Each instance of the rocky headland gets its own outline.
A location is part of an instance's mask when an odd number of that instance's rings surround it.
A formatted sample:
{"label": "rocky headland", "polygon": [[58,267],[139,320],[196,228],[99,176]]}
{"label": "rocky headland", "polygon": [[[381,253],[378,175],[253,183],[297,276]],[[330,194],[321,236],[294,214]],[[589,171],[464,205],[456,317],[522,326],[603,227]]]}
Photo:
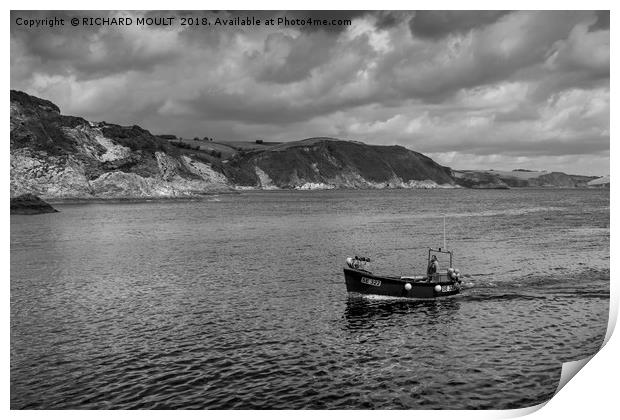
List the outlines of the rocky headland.
{"label": "rocky headland", "polygon": [[173,135],[156,136],[138,126],[122,126],[105,122],[92,122],[79,117],[62,115],[59,108],[50,101],[12,90],[10,96],[10,135],[11,169],[10,176],[11,198],[28,193],[46,199],[130,199],[192,197],[207,194],[253,189],[295,189],[299,190],[357,188],[377,189],[390,188],[442,188],[595,187],[587,183],[597,178],[571,175],[558,172],[506,171],[458,171],[441,165],[424,155],[401,146],[379,146],[325,137],[280,143],[270,143],[259,141],[236,146],[209,141],[182,141]]}

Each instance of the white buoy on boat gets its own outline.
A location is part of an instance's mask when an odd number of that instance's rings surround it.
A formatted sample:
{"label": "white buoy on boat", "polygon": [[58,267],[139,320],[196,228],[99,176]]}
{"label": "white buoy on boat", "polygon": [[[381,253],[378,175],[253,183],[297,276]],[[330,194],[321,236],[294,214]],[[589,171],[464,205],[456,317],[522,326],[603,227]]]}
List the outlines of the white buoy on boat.
{"label": "white buoy on boat", "polygon": [[440,285],[436,285],[434,288],[436,292],[441,292],[441,287]]}
{"label": "white buoy on boat", "polygon": [[412,285],[410,283],[406,283],[405,286],[404,286],[407,291],[410,291],[412,289]]}

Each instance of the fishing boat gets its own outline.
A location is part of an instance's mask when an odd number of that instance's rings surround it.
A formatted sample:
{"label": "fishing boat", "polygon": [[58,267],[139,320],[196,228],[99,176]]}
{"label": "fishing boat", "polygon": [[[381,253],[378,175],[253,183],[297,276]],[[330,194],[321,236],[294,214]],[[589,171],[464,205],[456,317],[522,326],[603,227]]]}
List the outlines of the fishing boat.
{"label": "fishing boat", "polygon": [[[446,249],[445,220],[444,215],[443,226],[443,248],[428,248],[427,271],[426,275],[396,276],[387,276],[374,274],[370,270],[370,259],[366,257],[346,257],[346,267],[344,267],[344,274],[347,292],[354,294],[386,296],[401,298],[433,298],[458,294],[461,288],[461,276],[459,270],[453,268],[453,252]],[[447,267],[444,271],[439,266],[437,255],[443,256],[444,266],[447,262]]]}
{"label": "fishing boat", "polygon": [[347,292],[357,294],[386,296],[404,298],[433,298],[458,294],[461,286],[460,272],[452,267],[452,252],[438,248],[428,248],[427,267],[431,265],[432,257],[441,254],[449,256],[449,266],[446,270],[424,275],[400,276],[385,276],[372,273],[369,268],[370,259],[366,257],[350,257],[346,259],[347,266],[343,268]]}

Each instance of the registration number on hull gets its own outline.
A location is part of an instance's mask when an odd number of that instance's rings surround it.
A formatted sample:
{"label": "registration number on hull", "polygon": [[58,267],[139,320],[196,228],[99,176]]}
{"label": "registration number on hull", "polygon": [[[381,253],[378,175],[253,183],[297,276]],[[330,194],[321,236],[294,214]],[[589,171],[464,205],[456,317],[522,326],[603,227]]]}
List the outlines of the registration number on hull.
{"label": "registration number on hull", "polygon": [[453,285],[442,285],[441,287],[441,291],[444,292],[448,292],[456,290],[456,287]]}
{"label": "registration number on hull", "polygon": [[361,283],[373,286],[381,286],[381,281],[379,280],[362,277],[361,279]]}

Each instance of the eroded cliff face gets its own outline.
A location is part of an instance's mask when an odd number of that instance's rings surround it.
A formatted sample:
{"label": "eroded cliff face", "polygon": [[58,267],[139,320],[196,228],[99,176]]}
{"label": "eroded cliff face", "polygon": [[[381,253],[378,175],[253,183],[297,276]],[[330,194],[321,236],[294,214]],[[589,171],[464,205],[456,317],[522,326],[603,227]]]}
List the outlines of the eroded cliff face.
{"label": "eroded cliff face", "polygon": [[48,101],[33,97],[21,92],[11,91],[10,129],[11,155],[11,197],[31,193],[47,199],[84,198],[119,198],[180,197],[230,189],[229,181],[220,173],[214,170],[210,162],[202,162],[180,154],[174,147],[137,126],[123,127],[103,122],[93,123],[77,117],[63,116],[55,105]]}
{"label": "eroded cliff face", "polygon": [[90,122],[81,118],[62,115],[58,107],[51,102],[16,91],[11,91],[11,196],[31,193],[47,199],[180,197],[236,189],[298,189],[302,190],[344,188],[424,188],[455,187],[450,169],[439,165],[428,157],[399,146],[372,146],[361,143],[325,138],[317,138],[283,144],[255,152],[243,151],[224,161],[181,149],[137,126],[124,127],[104,122]]}
{"label": "eroded cliff face", "polygon": [[313,138],[295,142],[285,143],[267,150],[246,153],[233,157],[224,171],[230,180],[241,187],[259,187],[265,189],[281,188],[298,189],[371,188],[451,188],[455,187],[450,168],[444,167],[425,156],[400,146],[374,146],[361,143],[328,138]]}

